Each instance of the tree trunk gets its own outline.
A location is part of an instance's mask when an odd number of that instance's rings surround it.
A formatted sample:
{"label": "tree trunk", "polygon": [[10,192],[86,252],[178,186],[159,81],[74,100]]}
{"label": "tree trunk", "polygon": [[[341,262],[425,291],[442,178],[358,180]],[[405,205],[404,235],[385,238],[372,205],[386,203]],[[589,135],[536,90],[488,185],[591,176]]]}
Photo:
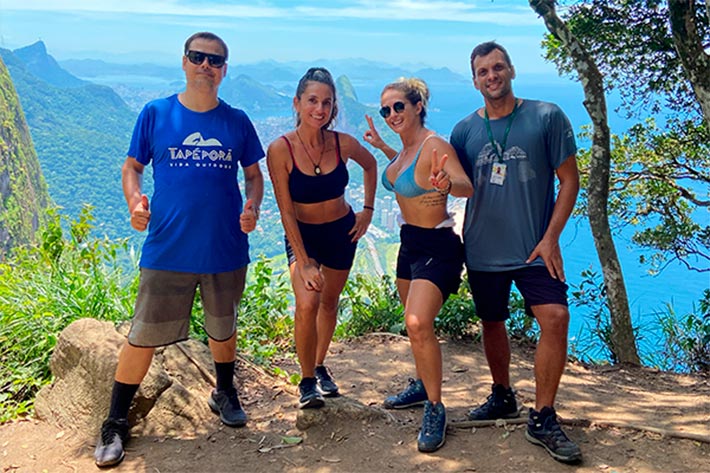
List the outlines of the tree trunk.
{"label": "tree trunk", "polygon": [[588,215],[591,229],[602,270],[611,317],[611,349],[618,362],[639,365],[640,361],[634,336],[624,279],[610,229],[607,204],[609,194],[610,154],[610,139],[602,77],[595,63],[583,46],[571,33],[565,24],[556,13],[553,0],[529,0],[530,7],[543,18],[549,31],[560,40],[573,61],[583,87],[585,96],[584,105],[593,123],[593,135],[588,192]]}
{"label": "tree trunk", "polygon": [[[706,122],[710,128],[710,56],[704,51],[703,38],[699,37],[696,22],[697,11],[694,0],[669,0],[668,4],[672,35],[674,44],[684,69],[692,85],[696,97],[701,107]],[[710,0],[706,0],[708,15],[710,15]]]}

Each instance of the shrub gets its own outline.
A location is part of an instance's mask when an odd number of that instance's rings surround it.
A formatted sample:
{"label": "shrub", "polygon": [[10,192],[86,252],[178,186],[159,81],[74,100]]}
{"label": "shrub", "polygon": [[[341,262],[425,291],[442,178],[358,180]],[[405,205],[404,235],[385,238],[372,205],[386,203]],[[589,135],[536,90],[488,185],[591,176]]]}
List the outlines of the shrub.
{"label": "shrub", "polygon": [[662,369],[691,373],[710,373],[710,290],[706,289],[699,303],[699,310],[694,308],[693,312],[678,318],[671,304],[666,304],[666,310],[657,314],[658,327],[662,336],[661,348],[656,353],[653,362]]}
{"label": "shrub", "polygon": [[403,308],[400,302],[394,282],[391,277],[387,275],[377,278],[360,274],[355,274],[348,279],[340,299],[339,314],[340,322],[336,328],[335,337],[340,338],[350,338],[373,332],[384,331],[396,333],[402,333],[404,329],[403,316]]}
{"label": "shrub", "polygon": [[46,224],[41,233],[40,245],[31,247],[17,248],[0,267],[0,370],[0,423],[25,413],[31,409],[36,392],[50,380],[49,359],[60,332],[73,321],[82,317],[92,317],[113,322],[130,318],[133,300],[132,287],[133,280],[124,276],[117,259],[120,250],[126,250],[125,241],[114,242],[90,236],[92,222],[91,207],[85,206],[76,220],[68,223],[69,238],[65,237],[62,227],[63,220],[55,209],[49,210]]}

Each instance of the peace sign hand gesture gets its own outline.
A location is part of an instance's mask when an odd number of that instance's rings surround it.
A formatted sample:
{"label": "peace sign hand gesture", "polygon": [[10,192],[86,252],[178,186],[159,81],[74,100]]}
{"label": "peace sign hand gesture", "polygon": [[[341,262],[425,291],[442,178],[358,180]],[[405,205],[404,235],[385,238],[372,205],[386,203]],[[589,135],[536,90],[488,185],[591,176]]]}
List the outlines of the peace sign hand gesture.
{"label": "peace sign hand gesture", "polygon": [[448,159],[448,155],[444,154],[440,160],[436,149],[433,149],[431,159],[431,170],[430,181],[437,191],[443,195],[445,195],[449,193],[451,189],[452,183],[449,176],[444,167]]}
{"label": "peace sign hand gesture", "polygon": [[363,139],[369,144],[378,149],[382,150],[386,145],[382,139],[377,131],[373,122],[372,117],[366,114],[365,117],[368,123],[369,129],[364,132]]}

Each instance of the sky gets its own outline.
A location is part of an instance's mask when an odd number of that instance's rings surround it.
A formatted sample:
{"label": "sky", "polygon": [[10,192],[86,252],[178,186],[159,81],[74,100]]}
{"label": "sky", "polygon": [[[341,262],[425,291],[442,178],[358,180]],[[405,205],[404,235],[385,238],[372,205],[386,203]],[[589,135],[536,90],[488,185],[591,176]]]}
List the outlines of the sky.
{"label": "sky", "polygon": [[194,32],[204,30],[212,31],[224,38],[230,48],[230,63],[251,63],[267,60],[275,61],[362,58],[398,65],[422,65],[447,68],[469,75],[468,57],[473,46],[481,42],[495,39],[508,49],[519,73],[557,75],[553,66],[544,61],[540,44],[546,28],[525,0],[332,0],[328,1],[294,0],[0,0],[0,47],[14,49],[42,40],[52,56],[59,60],[75,58],[100,58],[110,61],[172,64],[181,57],[183,41]]}

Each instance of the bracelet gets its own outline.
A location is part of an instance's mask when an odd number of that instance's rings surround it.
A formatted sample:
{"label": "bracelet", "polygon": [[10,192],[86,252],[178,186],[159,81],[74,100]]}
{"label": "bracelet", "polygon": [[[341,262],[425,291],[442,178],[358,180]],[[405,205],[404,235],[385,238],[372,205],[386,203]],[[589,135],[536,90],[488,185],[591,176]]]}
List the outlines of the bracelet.
{"label": "bracelet", "polygon": [[445,196],[449,194],[451,190],[452,186],[452,181],[449,180],[448,186],[444,189],[441,189],[437,188],[438,193],[441,195]]}
{"label": "bracelet", "polygon": [[374,212],[374,210],[375,210],[373,206],[364,205],[363,208],[363,210],[370,210]]}

